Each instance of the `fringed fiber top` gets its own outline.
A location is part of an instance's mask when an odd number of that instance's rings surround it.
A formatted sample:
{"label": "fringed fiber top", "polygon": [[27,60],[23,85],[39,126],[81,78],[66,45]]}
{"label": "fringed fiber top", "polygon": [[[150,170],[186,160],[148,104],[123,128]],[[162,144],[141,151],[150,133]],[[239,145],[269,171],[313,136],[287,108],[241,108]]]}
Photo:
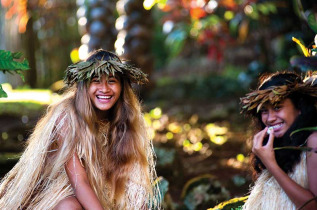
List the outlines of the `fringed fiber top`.
{"label": "fringed fiber top", "polygon": [[[292,210],[296,210],[296,206],[292,202],[273,176],[266,170],[264,170],[256,181],[254,186],[251,189],[251,193],[248,199],[244,205],[242,210],[276,210],[283,209]],[[288,174],[290,178],[304,188],[308,188],[308,182],[306,162],[306,152],[303,152],[301,156],[301,160],[295,167],[293,172]]]}

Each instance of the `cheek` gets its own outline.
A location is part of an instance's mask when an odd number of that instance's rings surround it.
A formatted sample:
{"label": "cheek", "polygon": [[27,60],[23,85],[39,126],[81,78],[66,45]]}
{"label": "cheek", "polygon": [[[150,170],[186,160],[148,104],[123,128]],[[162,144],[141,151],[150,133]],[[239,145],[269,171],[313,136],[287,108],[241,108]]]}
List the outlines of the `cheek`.
{"label": "cheek", "polygon": [[122,90],[121,85],[119,85],[115,88],[115,93],[116,91],[118,97],[119,99],[122,93]]}
{"label": "cheek", "polygon": [[267,115],[265,114],[261,114],[261,120],[265,125],[265,123],[267,120]]}

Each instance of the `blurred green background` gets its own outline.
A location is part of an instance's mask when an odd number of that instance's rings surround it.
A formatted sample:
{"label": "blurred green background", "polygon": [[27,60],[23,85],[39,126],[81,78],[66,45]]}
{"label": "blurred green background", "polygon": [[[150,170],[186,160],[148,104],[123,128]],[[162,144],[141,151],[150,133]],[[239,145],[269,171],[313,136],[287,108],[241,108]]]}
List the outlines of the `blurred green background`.
{"label": "blurred green background", "polygon": [[23,72],[25,82],[17,75],[0,73],[0,83],[9,97],[0,99],[0,178],[17,162],[26,141],[37,121],[43,114],[47,106],[60,96],[64,72],[67,66],[85,58],[91,50],[102,48],[116,52],[125,60],[141,68],[149,75],[150,83],[147,87],[135,87],[142,101],[145,119],[154,142],[157,159],[157,172],[162,178],[162,185],[165,191],[164,204],[165,209],[208,209],[229,198],[247,195],[251,181],[248,163],[249,144],[248,140],[252,134],[249,120],[240,115],[239,100],[246,92],[255,87],[258,76],[263,73],[285,70],[292,70],[302,73],[316,68],[315,56],[304,57],[301,49],[291,38],[295,37],[309,49],[315,48],[314,38],[317,31],[317,3],[313,0],[121,0],[1,0],[0,9],[0,49],[15,52],[21,52],[29,62],[30,69]]}

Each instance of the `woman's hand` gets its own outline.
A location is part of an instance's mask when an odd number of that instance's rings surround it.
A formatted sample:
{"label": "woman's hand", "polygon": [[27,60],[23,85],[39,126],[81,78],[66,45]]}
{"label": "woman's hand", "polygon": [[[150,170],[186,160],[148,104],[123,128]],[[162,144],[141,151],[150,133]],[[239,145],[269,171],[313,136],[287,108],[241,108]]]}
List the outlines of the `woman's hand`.
{"label": "woman's hand", "polygon": [[253,144],[252,151],[256,156],[260,158],[263,164],[267,167],[273,164],[277,164],[273,147],[274,137],[274,131],[272,128],[270,131],[268,142],[264,146],[263,143],[264,139],[267,135],[268,127],[267,127],[261,131],[254,136],[253,139]]}

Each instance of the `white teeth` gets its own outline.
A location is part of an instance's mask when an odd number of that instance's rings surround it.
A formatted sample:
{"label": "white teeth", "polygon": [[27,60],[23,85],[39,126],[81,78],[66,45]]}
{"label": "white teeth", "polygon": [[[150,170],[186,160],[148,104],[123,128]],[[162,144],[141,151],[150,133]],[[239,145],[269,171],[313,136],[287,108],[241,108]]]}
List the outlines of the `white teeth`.
{"label": "white teeth", "polygon": [[282,123],[272,126],[274,130],[275,129],[278,128],[282,126]]}
{"label": "white teeth", "polygon": [[112,97],[110,96],[97,96],[97,98],[104,99],[110,99]]}
{"label": "white teeth", "polygon": [[273,126],[270,126],[267,131],[268,134],[270,134],[271,130],[273,130],[277,129],[283,125],[283,123],[278,124]]}

